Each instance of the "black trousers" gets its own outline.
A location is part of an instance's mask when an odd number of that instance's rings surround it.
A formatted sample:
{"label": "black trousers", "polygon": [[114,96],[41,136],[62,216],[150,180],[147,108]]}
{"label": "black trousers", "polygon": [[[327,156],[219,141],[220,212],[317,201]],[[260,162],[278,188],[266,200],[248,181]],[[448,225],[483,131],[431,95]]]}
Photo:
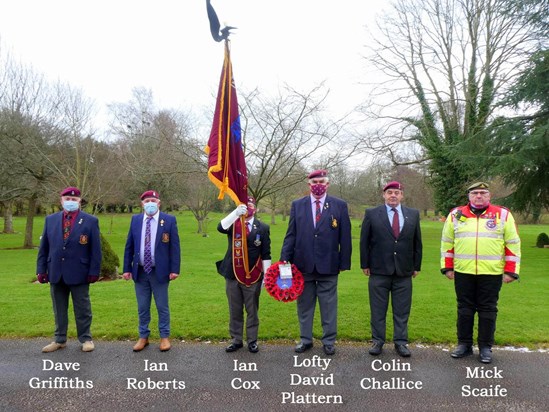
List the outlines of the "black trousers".
{"label": "black trousers", "polygon": [[474,275],[455,272],[455,289],[457,300],[457,337],[460,344],[472,345],[475,313],[478,313],[478,334],[477,341],[480,348],[485,347],[491,347],[494,343],[494,337],[496,328],[497,306],[500,291],[502,284],[503,275]]}

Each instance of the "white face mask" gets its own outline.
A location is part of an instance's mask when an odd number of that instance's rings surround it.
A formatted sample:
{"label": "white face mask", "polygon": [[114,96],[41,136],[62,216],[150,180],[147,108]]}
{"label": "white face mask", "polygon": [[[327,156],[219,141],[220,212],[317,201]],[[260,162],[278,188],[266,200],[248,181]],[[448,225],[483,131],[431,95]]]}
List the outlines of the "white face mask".
{"label": "white face mask", "polygon": [[144,209],[147,215],[154,215],[158,210],[158,204],[154,202],[148,202],[144,204]]}

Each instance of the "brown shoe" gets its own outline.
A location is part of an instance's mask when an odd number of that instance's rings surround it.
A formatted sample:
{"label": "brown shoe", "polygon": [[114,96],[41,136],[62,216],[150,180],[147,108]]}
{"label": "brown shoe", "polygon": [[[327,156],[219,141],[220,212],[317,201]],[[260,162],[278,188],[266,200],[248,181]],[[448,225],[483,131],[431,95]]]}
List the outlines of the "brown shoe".
{"label": "brown shoe", "polygon": [[171,345],[169,339],[170,338],[161,338],[159,348],[162,352],[168,351],[171,349]]}
{"label": "brown shoe", "polygon": [[139,352],[143,350],[145,347],[149,345],[149,343],[148,338],[139,338],[137,342],[133,347],[133,351],[135,352]]}

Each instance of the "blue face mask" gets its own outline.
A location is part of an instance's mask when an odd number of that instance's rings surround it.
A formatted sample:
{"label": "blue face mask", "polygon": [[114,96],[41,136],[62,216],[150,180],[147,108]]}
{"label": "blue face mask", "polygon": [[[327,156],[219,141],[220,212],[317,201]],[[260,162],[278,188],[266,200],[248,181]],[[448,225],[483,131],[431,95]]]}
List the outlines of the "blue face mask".
{"label": "blue face mask", "polygon": [[76,201],[66,200],[62,202],[63,209],[68,212],[73,212],[79,209],[79,202]]}
{"label": "blue face mask", "polygon": [[157,203],[153,202],[148,202],[144,204],[144,209],[147,215],[153,215],[158,211],[158,207]]}

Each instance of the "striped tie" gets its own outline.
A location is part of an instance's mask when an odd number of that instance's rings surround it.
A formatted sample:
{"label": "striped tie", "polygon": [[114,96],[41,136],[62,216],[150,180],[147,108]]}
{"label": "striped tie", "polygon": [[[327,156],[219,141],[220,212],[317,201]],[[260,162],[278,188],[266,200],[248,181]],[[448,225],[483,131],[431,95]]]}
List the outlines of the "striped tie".
{"label": "striped tie", "polygon": [[321,211],[320,199],[315,201],[316,205],[315,220],[315,227],[317,222],[318,223],[321,217],[322,212]]}

